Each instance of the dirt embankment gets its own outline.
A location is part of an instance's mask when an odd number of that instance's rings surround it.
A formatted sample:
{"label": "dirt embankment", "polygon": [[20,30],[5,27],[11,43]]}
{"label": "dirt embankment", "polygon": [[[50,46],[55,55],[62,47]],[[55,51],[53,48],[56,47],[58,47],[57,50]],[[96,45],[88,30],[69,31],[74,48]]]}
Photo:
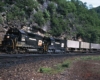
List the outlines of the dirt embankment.
{"label": "dirt embankment", "polygon": [[[76,62],[76,57],[71,58],[65,57],[58,57],[54,58],[56,57],[51,58],[47,57],[48,58],[43,58],[41,57],[37,59],[38,58],[34,58],[30,57],[32,58],[27,58],[11,59],[0,59],[0,80],[100,80],[100,61],[98,60],[88,60],[82,61],[84,60],[77,60]],[[40,67],[52,67],[57,64],[59,64],[66,60],[69,59],[67,60],[72,60],[74,61],[68,69],[67,67],[64,71],[54,74],[49,74],[41,73],[38,71]]]}
{"label": "dirt embankment", "polygon": [[100,61],[96,61],[91,60],[87,61],[78,61],[72,64],[74,65],[71,67],[69,74],[70,72],[69,77],[70,75],[69,80],[100,80],[100,69],[99,71],[100,67]]}

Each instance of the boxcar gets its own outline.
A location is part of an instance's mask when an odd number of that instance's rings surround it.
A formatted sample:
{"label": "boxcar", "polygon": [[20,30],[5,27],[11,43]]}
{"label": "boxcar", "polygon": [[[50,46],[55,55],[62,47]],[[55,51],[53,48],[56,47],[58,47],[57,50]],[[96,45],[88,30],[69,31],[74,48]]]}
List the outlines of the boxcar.
{"label": "boxcar", "polygon": [[66,48],[67,46],[67,51],[76,51],[80,48],[79,45],[79,41],[67,40],[66,46],[67,44]]}
{"label": "boxcar", "polygon": [[90,49],[90,43],[86,42],[80,42],[80,51],[83,52],[88,52]]}
{"label": "boxcar", "polygon": [[100,51],[100,44],[91,43],[90,50],[91,48],[91,52]]}

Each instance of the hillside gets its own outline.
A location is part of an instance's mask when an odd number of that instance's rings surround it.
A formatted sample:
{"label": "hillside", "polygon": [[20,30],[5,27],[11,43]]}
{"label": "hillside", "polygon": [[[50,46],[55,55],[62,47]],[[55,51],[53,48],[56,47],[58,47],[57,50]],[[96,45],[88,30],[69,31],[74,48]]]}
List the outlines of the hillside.
{"label": "hillside", "polygon": [[96,11],[100,19],[100,6],[97,7],[92,9]]}
{"label": "hillside", "polygon": [[11,26],[15,26],[21,28],[24,26],[30,27],[32,32],[33,30],[34,32],[34,27],[40,28],[47,32],[45,35],[51,34],[52,36],[61,37],[65,37],[68,39],[72,39],[72,37],[79,38],[77,37],[82,37],[83,41],[93,42],[98,43],[100,43],[100,18],[99,18],[97,13],[94,9],[90,9],[90,10],[87,8],[86,3],[84,3],[78,0],[73,0],[69,1],[65,0],[0,0],[0,23],[2,27],[6,27],[6,28]]}

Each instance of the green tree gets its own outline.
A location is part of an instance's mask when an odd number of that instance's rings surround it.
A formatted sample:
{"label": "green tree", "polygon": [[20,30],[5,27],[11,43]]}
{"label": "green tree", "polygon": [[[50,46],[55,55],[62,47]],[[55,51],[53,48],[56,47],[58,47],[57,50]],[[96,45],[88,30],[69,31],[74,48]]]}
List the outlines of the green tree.
{"label": "green tree", "polygon": [[45,22],[45,18],[44,20],[43,13],[40,11],[38,11],[34,16],[34,21],[40,25],[40,26],[44,24]]}
{"label": "green tree", "polygon": [[39,3],[43,4],[44,2],[44,0],[38,0]]}
{"label": "green tree", "polygon": [[50,20],[50,15],[49,11],[46,10],[42,13],[44,14],[44,17],[46,20]]}
{"label": "green tree", "polygon": [[0,12],[5,11],[4,7],[3,9],[4,4],[1,0],[0,3]]}
{"label": "green tree", "polygon": [[48,6],[47,10],[52,14],[56,11],[56,7],[54,3],[52,1]]}

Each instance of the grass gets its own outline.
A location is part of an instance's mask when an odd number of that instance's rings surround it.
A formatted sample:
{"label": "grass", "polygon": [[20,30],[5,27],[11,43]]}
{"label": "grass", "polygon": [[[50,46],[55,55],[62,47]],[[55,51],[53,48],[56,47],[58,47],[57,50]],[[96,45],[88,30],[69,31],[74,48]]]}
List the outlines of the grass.
{"label": "grass", "polygon": [[47,67],[41,67],[39,70],[40,73],[51,73],[52,69],[53,68]]}
{"label": "grass", "polygon": [[39,71],[37,72],[48,74],[55,74],[63,71],[68,68],[70,68],[70,67],[73,62],[83,60],[81,61],[94,60],[100,60],[100,56],[84,56],[82,57],[77,57],[79,58],[65,60],[65,61],[59,64],[54,65],[51,69],[51,67],[43,67],[39,68]]}
{"label": "grass", "polygon": [[100,56],[88,56],[79,58],[77,59],[81,60],[100,60]]}
{"label": "grass", "polygon": [[41,67],[39,70],[40,73],[53,74],[54,74],[64,71],[67,67],[68,69],[72,62],[71,60],[67,60],[62,63],[56,65],[51,68],[49,67]]}

